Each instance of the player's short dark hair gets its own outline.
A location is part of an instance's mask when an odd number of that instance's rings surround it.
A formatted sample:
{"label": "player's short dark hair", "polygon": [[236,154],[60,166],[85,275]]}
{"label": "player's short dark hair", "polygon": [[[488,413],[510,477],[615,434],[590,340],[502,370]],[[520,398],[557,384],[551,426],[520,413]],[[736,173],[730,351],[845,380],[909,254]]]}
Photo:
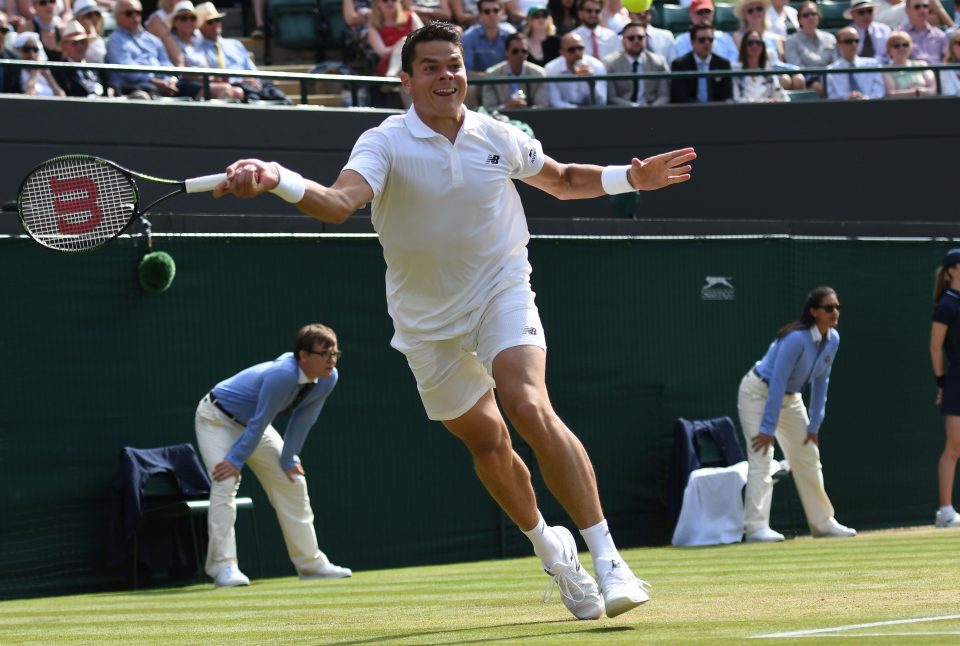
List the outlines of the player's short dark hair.
{"label": "player's short dark hair", "polygon": [[337,337],[335,332],[327,326],[319,323],[307,324],[299,330],[296,336],[294,350],[295,358],[299,360],[300,356],[300,351],[312,351],[318,343],[324,348],[337,345]]}
{"label": "player's short dark hair", "polygon": [[513,43],[517,41],[527,41],[527,37],[524,33],[520,32],[516,32],[507,36],[505,43],[505,50],[508,51],[510,50]]}
{"label": "player's short dark hair", "polygon": [[454,43],[463,55],[463,49],[460,34],[452,24],[445,22],[433,22],[412,32],[406,39],[401,52],[401,58],[402,70],[408,74],[412,74],[416,48],[418,44],[425,42],[440,41]]}
{"label": "player's short dark hair", "polygon": [[711,23],[707,22],[701,22],[696,24],[691,28],[690,33],[691,43],[693,43],[701,31],[705,31],[707,30],[714,31],[714,27]]}

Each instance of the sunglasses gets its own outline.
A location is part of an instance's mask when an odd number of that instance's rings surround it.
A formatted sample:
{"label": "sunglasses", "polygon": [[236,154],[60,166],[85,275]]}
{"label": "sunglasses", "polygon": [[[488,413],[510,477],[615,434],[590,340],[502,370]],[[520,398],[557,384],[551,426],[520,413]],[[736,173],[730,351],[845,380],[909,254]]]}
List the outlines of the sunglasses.
{"label": "sunglasses", "polygon": [[636,34],[634,35],[624,36],[623,39],[632,42],[637,41],[641,41],[645,40],[646,35]]}
{"label": "sunglasses", "polygon": [[711,14],[713,13],[713,9],[712,9],[706,8],[708,9],[701,9],[696,12],[697,15]]}
{"label": "sunglasses", "polygon": [[744,10],[744,13],[749,14],[760,13],[764,11],[764,7],[755,5]]}
{"label": "sunglasses", "polygon": [[25,46],[21,48],[20,47],[20,51],[24,53],[38,53],[39,51],[40,50],[36,47],[30,46]]}
{"label": "sunglasses", "polygon": [[898,43],[894,43],[890,44],[890,47],[896,49],[909,49],[911,46],[911,44],[906,42],[896,42]]}
{"label": "sunglasses", "polygon": [[748,46],[761,46],[764,44],[762,40],[751,39],[753,40],[748,40],[744,42]]}
{"label": "sunglasses", "polygon": [[696,42],[701,44],[714,42],[714,37],[697,37]]}
{"label": "sunglasses", "polygon": [[535,18],[544,18],[544,19],[548,17],[549,13],[545,11],[540,11],[542,12],[536,12],[530,17]]}
{"label": "sunglasses", "polygon": [[56,5],[56,0],[38,0],[37,2],[38,6]]}
{"label": "sunglasses", "polygon": [[805,12],[800,14],[799,14],[801,18],[805,18],[814,17],[814,16],[819,17],[819,13],[815,12]]}
{"label": "sunglasses", "polygon": [[131,9],[123,12],[123,15],[128,18],[142,15],[142,10]]}
{"label": "sunglasses", "polygon": [[214,25],[222,23],[220,18],[212,18],[207,20],[206,20],[204,24],[210,24]]}
{"label": "sunglasses", "polygon": [[565,49],[566,52],[572,53],[585,50],[585,46],[581,45],[576,45],[578,46],[571,46]]}
{"label": "sunglasses", "polygon": [[513,48],[509,50],[509,53],[513,55],[519,54],[523,54],[525,55],[529,53],[529,50],[524,48],[525,49],[517,48]]}
{"label": "sunglasses", "polygon": [[859,37],[854,39],[838,40],[838,44],[848,45],[853,44],[858,44],[860,41]]}
{"label": "sunglasses", "polygon": [[864,15],[873,14],[873,8],[865,8],[863,9],[859,9],[853,12],[856,15]]}
{"label": "sunglasses", "polygon": [[585,9],[581,9],[582,12],[589,15],[598,14],[602,13],[600,9],[583,8]]}
{"label": "sunglasses", "polygon": [[834,313],[835,311],[839,312],[841,308],[841,305],[837,304],[836,305],[832,304],[825,305],[821,305],[816,307],[815,309],[821,309],[828,313]]}
{"label": "sunglasses", "polygon": [[918,11],[921,10],[929,9],[929,4],[916,4],[912,5],[913,9]]}
{"label": "sunglasses", "polygon": [[175,21],[189,21],[194,22],[197,20],[196,16],[189,14],[182,14],[175,16]]}
{"label": "sunglasses", "polygon": [[483,9],[482,12],[484,15],[497,14],[501,11],[499,7],[496,8],[491,8]]}

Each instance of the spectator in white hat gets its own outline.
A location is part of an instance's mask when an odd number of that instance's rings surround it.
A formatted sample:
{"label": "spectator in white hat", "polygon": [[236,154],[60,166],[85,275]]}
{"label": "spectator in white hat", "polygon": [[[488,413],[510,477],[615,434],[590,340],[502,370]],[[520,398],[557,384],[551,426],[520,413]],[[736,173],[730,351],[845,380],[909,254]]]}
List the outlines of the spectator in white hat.
{"label": "spectator in white hat", "polygon": [[[14,76],[13,80],[12,91],[32,96],[64,96],[64,92],[53,77],[49,69],[41,68],[25,68],[20,70],[19,76]],[[48,60],[39,35],[35,32],[22,32],[15,39],[13,48],[21,60],[43,62]]]}
{"label": "spectator in white hat", "polygon": [[73,5],[73,15],[85,28],[88,33],[93,37],[89,42],[86,54],[86,61],[93,63],[103,63],[106,56],[106,43],[103,37],[104,21],[101,8],[95,0],[74,0]]}
{"label": "spectator in white hat", "polygon": [[851,7],[844,12],[843,16],[853,21],[851,25],[857,31],[860,38],[860,43],[857,55],[863,57],[874,58],[883,63],[887,62],[886,57],[886,44],[892,30],[884,23],[874,20],[877,6],[872,0],[853,0]]}
{"label": "spectator in white hat", "polygon": [[[73,68],[58,68],[53,71],[53,75],[67,96],[95,98],[109,95],[96,71]],[[65,62],[83,63],[87,62],[85,56],[90,43],[94,38],[78,20],[74,19],[67,23],[64,28],[61,37],[61,45]]]}
{"label": "spectator in white hat", "polygon": [[[171,21],[173,38],[180,48],[184,59],[184,65],[188,67],[209,67],[203,48],[203,37],[197,29],[198,15],[191,0],[180,0],[172,9]],[[213,99],[242,101],[243,93],[242,89],[233,87],[226,78],[210,78],[210,95]],[[185,94],[192,95],[197,99],[203,98],[203,77],[198,76],[183,76],[180,80],[180,90]]]}

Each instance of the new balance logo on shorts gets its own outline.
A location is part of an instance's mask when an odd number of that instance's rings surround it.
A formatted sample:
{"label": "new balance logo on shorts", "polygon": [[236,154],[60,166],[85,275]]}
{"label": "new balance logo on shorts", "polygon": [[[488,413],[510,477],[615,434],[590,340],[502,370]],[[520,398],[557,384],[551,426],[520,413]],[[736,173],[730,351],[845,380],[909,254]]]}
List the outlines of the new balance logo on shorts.
{"label": "new balance logo on shorts", "polygon": [[535,336],[539,333],[538,332],[537,328],[530,326],[525,326],[523,329],[522,334],[527,335]]}
{"label": "new balance logo on shorts", "polygon": [[500,156],[498,155],[492,154],[487,157],[486,163],[495,165],[499,164],[499,162]]}

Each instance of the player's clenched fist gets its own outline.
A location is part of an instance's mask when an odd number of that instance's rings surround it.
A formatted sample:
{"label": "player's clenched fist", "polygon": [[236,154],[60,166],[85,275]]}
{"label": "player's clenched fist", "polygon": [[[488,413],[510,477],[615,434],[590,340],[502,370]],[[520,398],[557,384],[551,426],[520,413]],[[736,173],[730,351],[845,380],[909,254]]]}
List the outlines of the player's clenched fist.
{"label": "player's clenched fist", "polygon": [[252,159],[244,159],[236,162],[227,167],[226,172],[227,179],[215,189],[213,195],[218,198],[228,193],[243,198],[252,198],[276,188],[279,182],[279,171],[275,163]]}

